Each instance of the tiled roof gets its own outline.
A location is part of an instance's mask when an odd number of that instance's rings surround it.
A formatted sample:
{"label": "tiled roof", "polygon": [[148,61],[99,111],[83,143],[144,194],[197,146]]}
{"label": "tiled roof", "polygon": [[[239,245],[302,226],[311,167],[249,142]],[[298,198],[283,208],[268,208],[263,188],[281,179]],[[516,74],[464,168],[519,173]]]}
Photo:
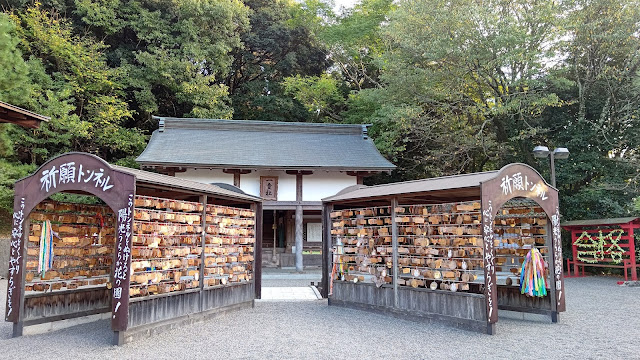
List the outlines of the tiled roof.
{"label": "tiled roof", "polygon": [[361,171],[389,171],[396,167],[379,153],[373,142],[366,134],[366,126],[362,125],[274,122],[267,121],[159,118],[160,128],[154,132],[145,150],[136,160],[144,166],[213,167],[246,168],[296,169],[323,169]]}

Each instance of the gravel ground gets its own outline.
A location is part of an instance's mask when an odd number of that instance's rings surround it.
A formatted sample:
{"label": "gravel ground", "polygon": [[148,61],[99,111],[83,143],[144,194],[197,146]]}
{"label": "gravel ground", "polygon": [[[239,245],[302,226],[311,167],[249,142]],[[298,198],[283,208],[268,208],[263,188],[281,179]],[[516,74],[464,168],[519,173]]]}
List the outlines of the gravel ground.
{"label": "gravel ground", "polygon": [[[438,324],[426,324],[396,319],[382,315],[326,305],[326,300],[307,302],[257,302],[254,309],[231,313],[216,320],[183,327],[120,347],[108,345],[111,335],[108,322],[96,322],[46,334],[11,339],[11,323],[0,323],[0,358],[7,359],[117,359],[183,359],[206,358],[255,359],[309,358],[332,359],[388,358],[400,359],[419,358],[469,359],[474,358],[508,359],[559,358],[593,359],[602,358],[640,359],[638,336],[640,327],[638,304],[640,297],[640,287],[623,287],[616,285],[617,278],[588,277],[566,279],[567,303],[568,312],[561,314],[560,324],[553,324],[548,321],[527,321],[501,318],[497,325],[497,334],[492,336],[451,328]],[[6,281],[0,282],[0,311],[4,313]],[[249,336],[243,336],[242,331],[247,331]]]}

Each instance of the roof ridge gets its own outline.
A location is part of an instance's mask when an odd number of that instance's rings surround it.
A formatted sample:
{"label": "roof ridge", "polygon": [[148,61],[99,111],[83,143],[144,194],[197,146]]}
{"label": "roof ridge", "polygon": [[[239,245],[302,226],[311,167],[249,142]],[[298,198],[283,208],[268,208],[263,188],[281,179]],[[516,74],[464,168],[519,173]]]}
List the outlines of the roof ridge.
{"label": "roof ridge", "polygon": [[[417,182],[421,182],[433,180],[437,180],[458,177],[471,176],[475,176],[481,174],[498,173],[500,170],[491,170],[487,171],[471,173],[451,175],[436,177],[411,180],[382,184],[367,186],[367,188],[372,188],[392,185],[407,184]],[[358,190],[357,188],[353,191]]]}
{"label": "roof ridge", "polygon": [[332,132],[360,134],[365,133],[366,129],[371,124],[348,124],[326,123],[291,122],[277,121],[251,120],[205,119],[201,118],[153,117],[161,122],[161,129],[204,129],[227,130],[258,131],[263,131],[267,130],[275,132],[279,130],[286,132],[296,131],[301,132]]}

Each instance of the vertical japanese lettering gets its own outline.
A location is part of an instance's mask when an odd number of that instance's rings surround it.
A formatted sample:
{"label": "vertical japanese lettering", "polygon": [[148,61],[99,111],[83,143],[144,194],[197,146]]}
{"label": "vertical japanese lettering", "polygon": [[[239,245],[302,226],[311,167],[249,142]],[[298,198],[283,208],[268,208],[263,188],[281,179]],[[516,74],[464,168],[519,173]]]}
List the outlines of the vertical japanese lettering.
{"label": "vertical japanese lettering", "polygon": [[117,300],[114,310],[113,318],[115,318],[117,312],[122,304],[120,301],[123,295],[123,287],[128,286],[125,282],[129,274],[129,262],[131,250],[130,249],[132,209],[133,205],[133,194],[130,194],[128,198],[128,202],[126,206],[118,210],[117,217],[118,228],[117,231],[117,255],[114,270],[114,279],[113,298]]}
{"label": "vertical japanese lettering", "polygon": [[19,210],[13,213],[12,220],[12,229],[10,247],[9,274],[7,297],[7,318],[14,312],[13,295],[19,282],[18,277],[20,272],[20,268],[22,253],[21,240],[22,242],[24,216],[25,198],[23,197],[20,202],[20,206]]}
{"label": "vertical japanese lettering", "polygon": [[494,311],[493,296],[493,287],[495,279],[493,277],[495,260],[494,255],[494,231],[493,227],[494,219],[492,202],[488,200],[488,206],[483,212],[483,218],[484,258],[486,281],[486,289],[488,309],[488,317],[490,320]]}

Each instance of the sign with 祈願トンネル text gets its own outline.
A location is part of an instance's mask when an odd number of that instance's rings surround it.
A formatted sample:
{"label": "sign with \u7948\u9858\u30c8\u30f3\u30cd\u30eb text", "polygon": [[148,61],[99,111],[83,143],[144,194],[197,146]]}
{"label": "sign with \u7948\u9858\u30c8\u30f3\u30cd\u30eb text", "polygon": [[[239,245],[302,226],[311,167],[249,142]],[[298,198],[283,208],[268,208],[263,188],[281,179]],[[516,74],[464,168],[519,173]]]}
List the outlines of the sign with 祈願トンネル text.
{"label": "sign with \u7948\u9858\u30c8\u30f3\u30cd\u30eb text", "polygon": [[118,263],[114,268],[113,280],[119,284],[113,289],[112,330],[121,331],[127,329],[129,286],[130,252],[132,227],[133,197],[135,193],[135,176],[128,172],[111,167],[108,163],[96,156],[84,153],[68,153],[49,160],[32,175],[16,182],[10,256],[10,265],[5,319],[18,324],[21,316],[24,287],[24,277],[25,225],[31,212],[39,203],[55,193],[62,192],[84,193],[94,195],[103,201],[117,213],[117,250],[116,257]]}

